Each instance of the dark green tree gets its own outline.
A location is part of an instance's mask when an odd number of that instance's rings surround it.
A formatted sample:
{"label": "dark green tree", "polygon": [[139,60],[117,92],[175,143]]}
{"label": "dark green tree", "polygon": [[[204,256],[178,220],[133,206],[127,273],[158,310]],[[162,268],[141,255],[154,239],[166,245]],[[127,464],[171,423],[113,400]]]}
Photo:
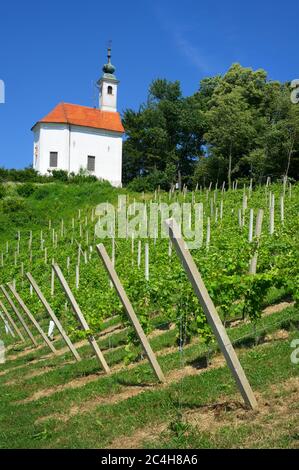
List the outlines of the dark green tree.
{"label": "dark green tree", "polygon": [[[159,79],[152,82],[149,89],[147,103],[142,105],[137,112],[130,109],[126,110],[123,116],[123,123],[126,130],[126,139],[124,143],[123,164],[124,181],[127,182],[138,176],[146,176],[155,170],[166,172],[169,174],[174,173],[172,180],[176,180],[179,171],[185,181],[192,175],[195,164],[202,153],[205,116],[198,102],[194,97],[183,98],[179,82],[169,82],[165,80]],[[172,173],[170,169],[176,169]],[[170,185],[175,181],[169,181]]]}

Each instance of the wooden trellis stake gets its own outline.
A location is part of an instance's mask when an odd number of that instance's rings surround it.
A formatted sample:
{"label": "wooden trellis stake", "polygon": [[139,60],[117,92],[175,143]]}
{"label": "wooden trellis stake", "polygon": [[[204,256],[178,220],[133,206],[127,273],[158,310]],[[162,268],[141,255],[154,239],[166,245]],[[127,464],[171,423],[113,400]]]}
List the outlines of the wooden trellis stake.
{"label": "wooden trellis stake", "polygon": [[[82,327],[85,331],[89,331],[90,329],[88,324],[74,296],[60,268],[56,263],[52,267],[71,305],[73,310],[77,317]],[[102,352],[99,347],[93,335],[88,334],[88,340],[96,355],[96,356],[106,373],[109,373],[110,371],[108,364],[107,364]]]}
{"label": "wooden trellis stake", "polygon": [[249,243],[251,243],[253,238],[253,228],[254,212],[252,208],[250,210],[249,227],[248,239]]}
{"label": "wooden trellis stake", "polygon": [[5,326],[7,327],[5,328],[8,328],[12,336],[15,338],[16,335],[15,335],[11,326],[9,323],[9,322],[4,315],[0,309],[0,316],[4,322]]}
{"label": "wooden trellis stake", "polygon": [[124,289],[116,272],[105,248],[103,244],[100,244],[96,246],[98,253],[102,260],[105,268],[116,290],[118,296],[130,320],[143,347],[149,361],[157,377],[160,382],[164,382],[165,378],[159,364],[147,338],[143,330],[131,304]]}
{"label": "wooden trellis stake", "polygon": [[222,221],[223,215],[223,199],[221,199],[220,204],[220,218]]}
{"label": "wooden trellis stake", "polygon": [[250,261],[249,270],[249,274],[256,274],[257,265],[258,253],[259,240],[261,235],[262,227],[263,215],[264,213],[262,209],[259,209],[258,212],[256,221],[255,232],[255,236],[257,240],[257,248],[251,260]]}
{"label": "wooden trellis stake", "polygon": [[22,334],[18,328],[14,321],[11,317],[9,313],[3,303],[0,300],[0,308],[2,312],[6,317],[7,319],[10,323],[21,340],[23,342],[25,342],[25,340]]}
{"label": "wooden trellis stake", "polygon": [[209,249],[210,241],[211,226],[210,225],[210,217],[208,217],[207,220],[207,224],[206,241],[206,247],[207,251]]}
{"label": "wooden trellis stake", "polygon": [[233,347],[212,300],[207,290],[195,263],[183,239],[181,238],[179,229],[174,219],[169,219],[164,222],[169,230],[170,237],[182,264],[193,287],[195,293],[198,298],[202,308],[213,331],[223,354],[244,400],[247,406],[253,409],[257,408],[257,402],[246,376]]}
{"label": "wooden trellis stake", "polygon": [[280,200],[280,215],[281,223],[284,224],[284,197],[285,196],[281,195]]}
{"label": "wooden trellis stake", "polygon": [[9,323],[6,319],[0,309],[0,317],[4,323],[6,329],[6,333],[8,331],[14,338],[15,336],[15,335]]}
{"label": "wooden trellis stake", "polygon": [[146,281],[149,281],[149,244],[147,243],[145,243],[145,277]]}
{"label": "wooden trellis stake", "polygon": [[12,309],[18,318],[35,347],[39,346],[38,345],[30,330],[20,313],[13,301],[6,290],[2,284],[0,287],[0,288],[6,299],[10,305]]}
{"label": "wooden trellis stake", "polygon": [[36,328],[40,334],[44,341],[54,354],[57,352],[55,348],[34,317],[27,306],[26,305],[23,300],[15,289],[9,284],[8,285],[8,286],[11,292],[21,307],[24,312],[28,317]]}
{"label": "wooden trellis stake", "polygon": [[270,200],[270,204],[269,225],[269,233],[272,235],[274,232],[275,221],[274,220],[275,202],[275,195],[273,194],[271,194]]}
{"label": "wooden trellis stake", "polygon": [[[55,275],[52,269],[51,271],[51,297],[55,296],[54,295],[55,289]],[[54,263],[54,259],[52,257],[52,264]]]}
{"label": "wooden trellis stake", "polygon": [[79,289],[80,281],[80,269],[79,265],[76,265],[76,275],[75,273],[76,277],[75,281],[76,285],[76,289],[78,290]]}
{"label": "wooden trellis stake", "polygon": [[81,361],[81,358],[75,347],[69,338],[60,322],[44,296],[36,282],[30,273],[26,273],[26,276],[32,287],[52,320],[55,324],[58,330],[69,349],[77,361]]}

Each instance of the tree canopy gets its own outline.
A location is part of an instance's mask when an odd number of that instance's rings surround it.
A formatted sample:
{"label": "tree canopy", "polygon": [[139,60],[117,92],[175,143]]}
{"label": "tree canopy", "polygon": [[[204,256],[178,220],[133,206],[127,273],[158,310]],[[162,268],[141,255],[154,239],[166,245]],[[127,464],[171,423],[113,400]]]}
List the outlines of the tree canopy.
{"label": "tree canopy", "polygon": [[148,185],[161,184],[165,187],[179,181],[192,185],[226,181],[229,186],[234,178],[252,178],[257,182],[263,181],[268,175],[275,179],[285,176],[297,179],[299,167],[299,107],[291,103],[289,83],[268,80],[266,71],[260,69],[255,71],[234,63],[225,74],[202,79],[198,90],[191,96],[183,96],[179,82],[162,79],[154,80],[149,87],[147,101],[141,105],[138,111],[127,109],[123,115],[123,122],[126,132],[123,156],[123,178],[125,183],[148,189]]}

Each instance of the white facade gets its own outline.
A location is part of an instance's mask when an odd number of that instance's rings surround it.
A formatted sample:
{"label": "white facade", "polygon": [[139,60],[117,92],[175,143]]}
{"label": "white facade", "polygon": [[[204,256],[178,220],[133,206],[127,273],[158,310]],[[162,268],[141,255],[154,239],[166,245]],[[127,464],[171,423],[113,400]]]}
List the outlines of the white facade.
{"label": "white facade", "polygon": [[[39,122],[34,128],[34,158],[33,167],[41,174],[48,174],[53,170],[61,169],[71,173],[77,173],[82,169],[87,170],[88,156],[95,157],[95,170],[88,172],[98,178],[107,180],[114,186],[121,186],[122,176],[122,135],[121,133],[86,127],[64,124],[47,123]],[[57,152],[57,167],[50,167],[50,152]]]}
{"label": "white facade", "polygon": [[82,168],[98,178],[108,180],[113,186],[122,186],[122,138],[124,130],[117,109],[117,88],[119,83],[114,74],[115,68],[111,63],[111,49],[108,47],[108,63],[104,65],[102,77],[97,82],[99,90],[99,110],[70,104],[61,103],[48,115],[33,127],[34,137],[34,145],[33,168],[45,175],[54,170],[64,170],[70,173],[78,173]]}
{"label": "white facade", "polygon": [[118,81],[106,79],[102,79],[99,84],[99,88],[100,92],[99,97],[99,108],[103,110],[108,111],[116,112],[117,110],[117,87]]}

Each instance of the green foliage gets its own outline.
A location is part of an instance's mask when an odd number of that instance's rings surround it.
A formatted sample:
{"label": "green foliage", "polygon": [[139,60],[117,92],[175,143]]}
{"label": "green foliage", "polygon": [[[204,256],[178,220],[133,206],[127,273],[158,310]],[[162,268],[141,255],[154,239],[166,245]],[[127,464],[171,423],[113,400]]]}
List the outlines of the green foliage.
{"label": "green foliage", "polygon": [[[95,251],[95,243],[103,242],[111,255],[111,239],[98,240],[93,238],[95,222],[91,217],[91,208],[100,202],[108,201],[116,203],[116,196],[124,191],[115,189],[104,182],[91,183],[85,182],[79,185],[58,182],[38,186],[32,196],[26,198],[8,197],[1,201],[0,226],[4,264],[1,271],[3,284],[15,279],[22,295],[34,314],[41,315],[40,307],[30,293],[27,285],[22,284],[20,262],[24,264],[25,271],[30,271],[37,280],[56,313],[74,339],[83,337],[75,317],[65,302],[65,296],[56,281],[55,286],[55,296],[51,296],[50,289],[51,273],[50,262],[52,258],[61,266],[93,333],[102,330],[104,319],[115,314],[119,315],[123,324],[128,326],[126,356],[127,361],[134,361],[142,355],[137,337],[130,325],[120,302]],[[205,243],[192,251],[192,255],[199,269],[208,291],[222,319],[226,322],[242,317],[256,322],[260,315],[268,291],[272,288],[283,289],[297,300],[298,282],[298,186],[294,184],[290,198],[286,196],[284,225],[279,221],[279,211],[276,211],[276,232],[270,236],[268,227],[269,213],[269,192],[275,194],[277,202],[283,190],[283,185],[276,184],[268,188],[258,187],[249,193],[247,187],[248,206],[254,208],[255,216],[258,208],[263,207],[265,211],[263,233],[259,246],[256,240],[248,244],[249,207],[244,213],[245,227],[240,227],[238,221],[238,210],[242,205],[243,189],[224,193],[198,190],[195,194],[178,192],[172,197],[181,202],[191,202],[194,198],[204,204],[204,231],[206,230],[207,216],[211,218],[211,243],[208,251]],[[202,343],[210,344],[213,337],[197,298],[176,255],[168,253],[168,240],[159,237],[155,240],[148,239],[150,251],[150,280],[146,282],[144,276],[144,240],[141,240],[142,251],[141,266],[137,267],[137,239],[132,253],[132,239],[115,239],[116,254],[115,267],[145,332],[150,333],[156,324],[156,315],[161,316],[161,324],[175,324],[176,344],[181,348],[190,343],[193,338],[199,338]],[[79,242],[87,257],[80,256],[80,288],[76,290],[75,277]],[[248,275],[249,261],[258,248],[258,273],[254,276]],[[20,251],[15,264],[16,234],[21,229]],[[33,231],[32,262],[28,254],[29,230]],[[162,191],[158,194],[162,202],[169,202],[169,194]],[[41,247],[41,234],[47,249],[48,263],[44,261],[45,254]],[[223,218],[219,214],[220,198],[223,198]],[[70,258],[70,270],[66,272],[67,258]],[[53,240],[53,228],[57,237],[57,247]],[[61,233],[61,219],[64,219],[64,231]],[[145,194],[144,200],[150,201],[151,195]],[[6,240],[9,240],[9,250],[6,254]],[[132,194],[126,194],[132,203]],[[214,208],[211,214],[211,201]],[[216,208],[219,215],[216,221]]]}
{"label": "green foliage", "polygon": [[172,181],[174,180],[170,179],[169,181],[168,177],[167,172],[159,171],[154,169],[149,175],[145,176],[140,176],[135,178],[128,184],[127,189],[128,191],[137,192],[151,192],[160,186],[161,189],[168,190]]}
{"label": "green foliage", "polygon": [[175,170],[170,181],[167,182],[169,187],[179,170],[184,180],[188,180],[198,156],[202,154],[201,148],[203,133],[203,114],[196,100],[192,98],[183,98],[179,83],[158,79],[150,84],[147,103],[141,106],[138,112],[129,109],[124,112],[123,123],[126,130],[127,138],[124,143],[123,156],[123,176],[125,184],[140,175],[146,176],[155,171],[168,172],[167,168],[174,167]]}
{"label": "green foliage", "polygon": [[53,170],[52,172],[52,176],[55,181],[61,181],[65,182],[68,181],[68,172],[64,170]]}
{"label": "green foliage", "polygon": [[198,184],[207,185],[211,182],[228,182],[229,187],[233,179],[251,178],[258,183],[265,181],[267,176],[278,179],[285,175],[297,179],[299,170],[299,107],[291,104],[289,83],[282,83],[267,80],[267,73],[263,70],[253,70],[234,63],[224,75],[206,78],[201,81],[199,89],[193,96],[183,97],[179,81],[171,82],[164,79],[158,79],[152,82],[149,88],[147,102],[141,105],[138,111],[127,109],[122,117],[127,136],[124,143],[123,160],[124,183],[134,180],[134,187],[143,189],[150,186],[147,180],[141,181],[139,176],[146,177],[156,170],[164,172],[167,165],[174,165],[175,171],[168,184],[178,181],[181,174],[182,182],[194,187]]}
{"label": "green foliage", "polygon": [[7,197],[2,203],[2,209],[4,214],[8,214],[20,212],[24,210],[25,209],[25,205],[22,199],[21,198],[13,197]]}
{"label": "green foliage", "polygon": [[26,198],[30,196],[35,192],[36,188],[37,187],[33,185],[35,184],[29,183],[23,183],[25,184],[18,185],[17,188],[17,192],[19,196]]}
{"label": "green foliage", "polygon": [[5,185],[1,184],[0,185],[0,199],[3,199],[6,195],[6,190]]}
{"label": "green foliage", "polygon": [[236,168],[239,156],[247,152],[255,137],[255,131],[253,117],[245,100],[240,89],[234,88],[230,93],[226,93],[217,97],[218,98],[216,102],[207,113],[208,131],[205,136],[206,140],[213,149],[213,155],[219,156],[225,160],[225,166],[228,170],[227,179],[229,187],[231,187],[232,174],[236,172]]}
{"label": "green foliage", "polygon": [[[86,175],[81,173],[75,174],[71,173],[69,177],[68,182],[74,184],[93,183],[95,183],[99,181],[94,175]],[[107,181],[101,181],[101,183],[106,185],[107,187],[111,187],[110,183]]]}
{"label": "green foliage", "polygon": [[40,186],[34,193],[34,199],[38,200],[42,200],[48,197],[50,193],[51,189],[49,186]]}
{"label": "green foliage", "polygon": [[[59,182],[70,183],[75,184],[92,183],[100,181],[93,175],[91,175],[85,170],[81,168],[78,174],[72,173],[68,174],[68,172],[63,170],[54,170],[47,175],[41,175],[31,167],[19,170],[13,169],[6,169],[0,166],[0,182],[40,183]],[[108,185],[110,184],[107,182],[105,183]]]}
{"label": "green foliage", "polygon": [[18,170],[14,169],[6,169],[2,167],[0,169],[0,181],[5,182],[9,181],[20,182],[44,182],[48,181],[47,177],[38,175],[37,171],[36,171],[31,167],[26,167],[28,168]]}

